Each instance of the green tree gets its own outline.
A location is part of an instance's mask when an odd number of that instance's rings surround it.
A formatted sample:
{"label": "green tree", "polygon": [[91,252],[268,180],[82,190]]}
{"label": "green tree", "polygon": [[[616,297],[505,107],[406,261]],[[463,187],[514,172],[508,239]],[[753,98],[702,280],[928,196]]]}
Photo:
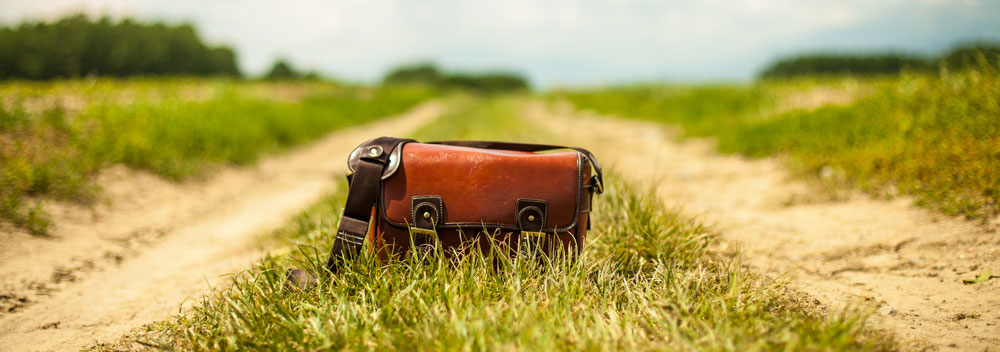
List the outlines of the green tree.
{"label": "green tree", "polygon": [[940,63],[951,69],[961,69],[973,67],[974,68],[984,64],[996,68],[1000,63],[1000,43],[981,42],[979,43],[973,43],[957,46],[939,59]]}
{"label": "green tree", "polygon": [[273,64],[271,69],[265,76],[265,78],[270,79],[296,79],[302,76],[286,61],[282,59],[279,59]]}
{"label": "green tree", "polygon": [[918,57],[896,53],[873,54],[812,53],[778,60],[763,70],[761,78],[772,78],[811,75],[838,75],[842,74],[857,75],[897,74],[907,69],[918,70],[927,70],[933,67],[928,60]]}
{"label": "green tree", "polygon": [[528,81],[519,74],[511,72],[481,72],[459,73],[445,73],[438,69],[435,65],[427,63],[419,63],[421,64],[405,65],[390,71],[383,79],[383,84],[423,84],[442,89],[454,89],[487,94],[502,93],[529,89]]}
{"label": "green tree", "polygon": [[431,85],[436,85],[440,83],[442,79],[442,74],[435,65],[427,63],[416,64],[403,66],[390,71],[383,79],[383,84],[408,84],[417,83]]}
{"label": "green tree", "polygon": [[0,78],[47,79],[95,74],[115,76],[144,75],[216,75],[240,76],[236,56],[230,47],[210,47],[202,41],[194,27],[188,24],[168,25],[161,23],[141,23],[127,18],[116,22],[107,17],[94,20],[82,14],[68,16],[52,22],[25,22],[13,27],[0,27]]}

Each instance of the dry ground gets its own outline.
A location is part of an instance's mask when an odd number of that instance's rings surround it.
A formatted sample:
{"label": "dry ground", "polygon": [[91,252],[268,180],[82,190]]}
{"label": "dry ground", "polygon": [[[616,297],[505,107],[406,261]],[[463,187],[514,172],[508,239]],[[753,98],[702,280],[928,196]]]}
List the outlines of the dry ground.
{"label": "dry ground", "polygon": [[262,161],[257,167],[224,169],[207,180],[175,184],[149,174],[116,167],[106,171],[98,178],[109,200],[92,210],[70,205],[52,205],[50,209],[56,221],[56,229],[51,237],[37,237],[5,227],[0,237],[0,350],[22,351],[43,350],[78,350],[97,341],[110,340],[144,324],[164,319],[213,286],[226,282],[224,275],[241,270],[265,253],[259,244],[259,235],[265,230],[279,226],[292,216],[319,199],[346,171],[345,155],[364,140],[380,135],[403,135],[428,122],[440,112],[440,103],[426,103],[399,117],[337,132],[312,145]]}
{"label": "dry ground", "polygon": [[780,159],[750,159],[716,154],[710,140],[678,140],[674,132],[652,123],[603,117],[574,111],[568,106],[549,107],[541,103],[529,104],[524,115],[552,131],[561,142],[589,147],[601,160],[634,182],[654,186],[662,200],[712,225],[721,235],[724,248],[740,247],[744,263],[757,273],[789,279],[792,286],[820,300],[827,307],[834,310],[847,306],[875,309],[875,324],[899,336],[905,350],[1000,350],[1000,279],[969,285],[961,281],[992,267],[995,276],[1000,270],[1000,218],[984,223],[944,216],[928,210],[913,207],[910,199],[876,200],[856,193],[832,198],[812,184],[792,178]]}

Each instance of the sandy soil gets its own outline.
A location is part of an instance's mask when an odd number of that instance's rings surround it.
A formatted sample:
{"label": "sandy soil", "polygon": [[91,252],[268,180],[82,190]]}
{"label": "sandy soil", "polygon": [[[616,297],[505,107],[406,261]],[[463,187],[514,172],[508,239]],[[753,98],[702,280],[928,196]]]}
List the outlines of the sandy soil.
{"label": "sandy soil", "polygon": [[[745,264],[755,271],[772,277],[786,277],[793,287],[817,299],[833,313],[846,306],[874,308],[873,324],[896,335],[905,350],[1000,350],[1000,262],[1000,218],[982,224],[945,216],[912,206],[912,199],[875,200],[858,193],[831,197],[819,192],[815,185],[791,177],[780,159],[751,159],[716,154],[710,140],[678,140],[671,131],[652,123],[602,117],[574,111],[568,106],[549,107],[536,102],[528,106],[525,116],[550,130],[565,143],[590,148],[600,160],[634,182],[655,186],[664,201],[712,225],[721,233],[723,251],[733,253],[739,248]],[[976,277],[983,269],[992,269],[994,278],[984,283],[965,285],[961,279]]]}
{"label": "sandy soil", "polygon": [[256,167],[223,169],[206,180],[175,184],[150,174],[117,167],[107,170],[98,178],[109,201],[91,209],[56,203],[49,207],[55,218],[56,228],[52,237],[37,237],[8,229],[0,234],[0,351],[77,350],[100,341],[111,340],[141,325],[164,319],[187,306],[212,286],[225,283],[226,275],[245,268],[265,252],[258,243],[261,232],[280,225],[323,195],[346,171],[345,158],[357,144],[376,136],[405,134],[429,121],[441,111],[440,103],[426,103],[401,116],[335,133],[312,145],[264,160]]}
{"label": "sandy soil", "polygon": [[811,110],[825,106],[841,106],[846,105],[871,92],[869,88],[857,85],[848,85],[844,87],[814,87],[802,89],[797,88],[791,91],[785,93],[775,108],[770,115],[776,115],[795,110]]}

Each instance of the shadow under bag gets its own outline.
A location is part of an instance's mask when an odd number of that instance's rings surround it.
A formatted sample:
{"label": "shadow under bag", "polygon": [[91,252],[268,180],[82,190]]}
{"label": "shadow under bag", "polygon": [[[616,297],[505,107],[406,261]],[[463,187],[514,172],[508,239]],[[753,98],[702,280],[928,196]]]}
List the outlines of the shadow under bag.
{"label": "shadow under bag", "polygon": [[[485,252],[498,249],[518,253],[550,254],[560,249],[571,255],[578,255],[590,225],[589,216],[593,194],[603,192],[603,181],[601,169],[593,154],[584,149],[551,145],[477,141],[456,141],[421,143],[407,139],[383,137],[364,142],[349,157],[349,192],[327,267],[332,273],[337,273],[345,260],[350,260],[358,254],[366,241],[382,260],[403,256],[413,250],[430,250],[441,247],[447,256],[479,249]],[[573,150],[564,152],[537,153],[557,149]]]}

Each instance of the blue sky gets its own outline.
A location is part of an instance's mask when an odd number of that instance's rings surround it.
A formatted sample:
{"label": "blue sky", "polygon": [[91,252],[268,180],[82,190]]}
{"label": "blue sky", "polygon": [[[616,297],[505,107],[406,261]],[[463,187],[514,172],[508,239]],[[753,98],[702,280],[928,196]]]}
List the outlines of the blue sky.
{"label": "blue sky", "polygon": [[601,84],[638,80],[709,81],[735,81],[751,79],[772,58],[805,50],[897,50],[929,55],[948,48],[958,41],[978,39],[1000,40],[1000,1],[883,0],[855,1],[774,0],[714,1],[550,1],[546,0],[464,1],[437,0],[347,1],[312,0],[0,0],[0,23],[11,24],[27,19],[51,19],[74,12],[193,23],[210,42],[235,46],[245,73],[256,74],[265,71],[277,57],[287,58],[296,66],[314,69],[328,75],[356,81],[376,81],[389,67],[412,61],[434,61],[447,68],[459,70],[508,69],[523,72],[538,86]]}

